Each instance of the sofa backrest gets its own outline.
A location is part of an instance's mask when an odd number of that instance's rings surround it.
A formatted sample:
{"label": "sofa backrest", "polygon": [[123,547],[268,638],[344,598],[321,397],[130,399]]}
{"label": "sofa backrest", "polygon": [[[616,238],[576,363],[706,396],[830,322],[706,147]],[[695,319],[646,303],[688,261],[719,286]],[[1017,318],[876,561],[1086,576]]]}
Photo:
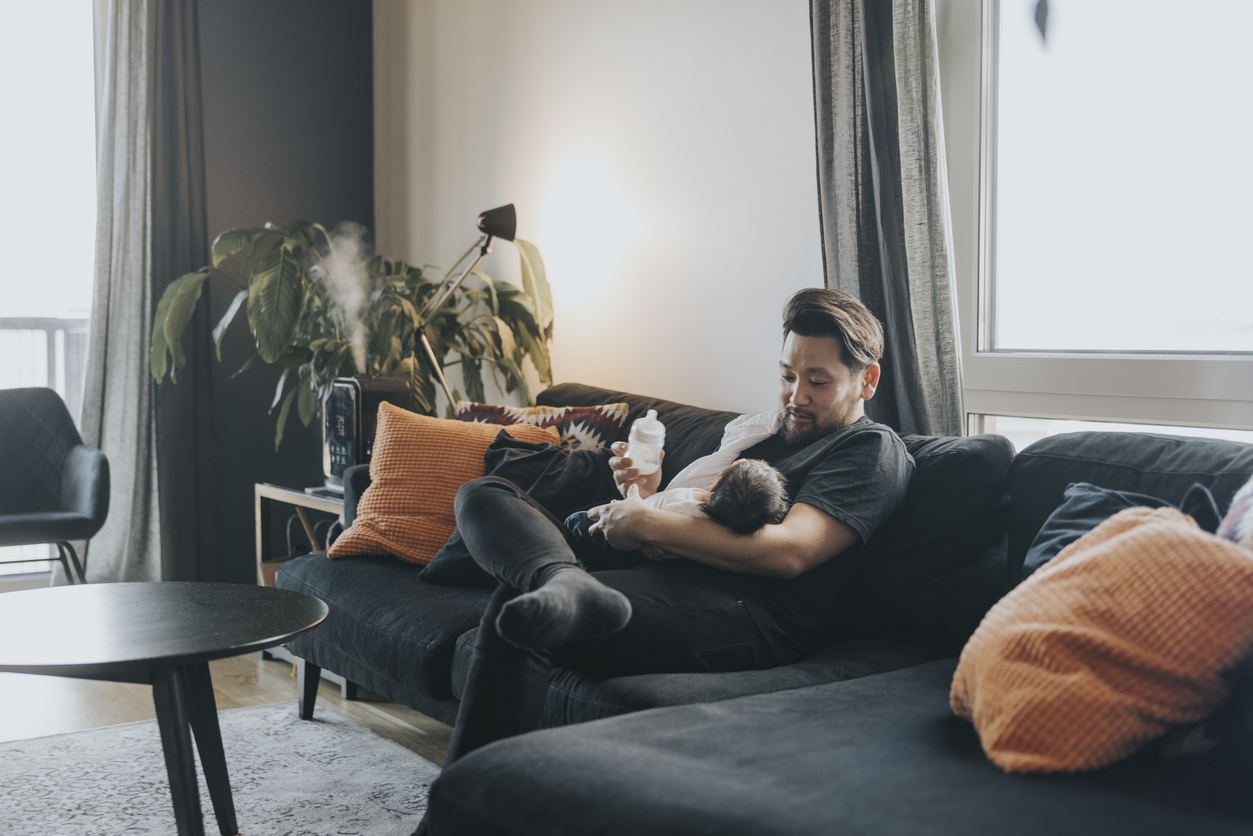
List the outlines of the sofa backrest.
{"label": "sofa backrest", "polygon": [[666,427],[665,456],[662,467],[662,488],[689,463],[718,450],[725,426],[741,413],[711,410],[664,400],[574,383],[561,383],[541,392],[536,398],[537,404],[549,406],[582,406],[624,402],[629,405],[629,412],[618,440],[625,441],[632,423],[651,409],[657,410],[658,418]]}
{"label": "sofa backrest", "polygon": [[989,608],[1001,596],[1010,510],[1007,477],[1014,450],[1009,440],[997,434],[961,438],[904,436],[906,446],[915,461],[915,472],[903,504],[860,551],[861,564],[840,603],[841,635],[891,636],[931,644],[954,653],[960,650]]}
{"label": "sofa backrest", "polygon": [[1178,506],[1191,485],[1199,483],[1211,490],[1220,511],[1225,512],[1235,492],[1253,475],[1253,445],[1227,441],[1136,433],[1083,432],[1052,436],[1029,445],[1015,457],[1009,469],[1009,489],[1013,505],[1005,583],[1009,589],[1021,579],[1023,561],[1030,544],[1049,515],[1060,505],[1067,485],[1084,481],[1104,488],[1146,494]]}

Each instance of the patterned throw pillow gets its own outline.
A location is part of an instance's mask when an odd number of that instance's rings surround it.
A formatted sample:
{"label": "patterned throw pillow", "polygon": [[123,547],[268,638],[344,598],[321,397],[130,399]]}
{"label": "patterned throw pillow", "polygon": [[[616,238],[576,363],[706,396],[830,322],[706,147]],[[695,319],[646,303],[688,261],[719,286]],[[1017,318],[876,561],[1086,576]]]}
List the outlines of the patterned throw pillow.
{"label": "patterned throw pillow", "polygon": [[1217,531],[1217,536],[1225,538],[1253,552],[1253,479],[1249,480],[1236,494]]}
{"label": "patterned throw pillow", "polygon": [[549,406],[519,407],[492,405],[461,401],[456,406],[456,418],[461,421],[507,425],[512,424],[526,424],[555,428],[560,434],[560,446],[567,449],[592,449],[606,446],[619,438],[630,407],[625,402],[588,406],[575,406],[555,407]]}
{"label": "patterned throw pillow", "polygon": [[354,523],[337,538],[329,551],[329,557],[390,554],[409,562],[427,564],[455,529],[454,498],[461,484],[485,474],[484,452],[502,430],[519,440],[537,444],[558,443],[557,431],[524,424],[502,427],[471,424],[419,415],[384,402],[380,404],[376,436],[370,467],[371,484],[362,495]]}
{"label": "patterned throw pillow", "polygon": [[1065,549],[994,605],[963,649],[949,697],[953,712],[972,721],[988,757],[1007,772],[1049,772],[1094,769],[1126,757],[1175,725],[1198,722],[1224,702],[1231,688],[1228,673],[1253,646],[1253,556],[1225,540],[1200,530],[1192,520],[1173,508],[1130,508],[1115,515]]}

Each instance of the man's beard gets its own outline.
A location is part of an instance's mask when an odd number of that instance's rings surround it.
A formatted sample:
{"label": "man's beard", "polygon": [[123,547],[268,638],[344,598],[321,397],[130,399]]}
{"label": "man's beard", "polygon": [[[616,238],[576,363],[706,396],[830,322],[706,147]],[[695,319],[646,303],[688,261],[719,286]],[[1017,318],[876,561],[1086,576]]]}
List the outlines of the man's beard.
{"label": "man's beard", "polygon": [[823,423],[814,423],[803,429],[798,428],[792,415],[785,413],[780,425],[780,434],[788,447],[802,447],[820,439],[843,426],[838,420],[833,420]]}
{"label": "man's beard", "polygon": [[846,410],[841,411],[838,415],[823,422],[813,421],[814,417],[812,413],[802,412],[804,416],[811,419],[811,425],[803,429],[797,427],[794,417],[786,409],[782,410],[779,433],[788,447],[801,447],[806,446],[825,437],[833,432],[851,424],[854,401]]}

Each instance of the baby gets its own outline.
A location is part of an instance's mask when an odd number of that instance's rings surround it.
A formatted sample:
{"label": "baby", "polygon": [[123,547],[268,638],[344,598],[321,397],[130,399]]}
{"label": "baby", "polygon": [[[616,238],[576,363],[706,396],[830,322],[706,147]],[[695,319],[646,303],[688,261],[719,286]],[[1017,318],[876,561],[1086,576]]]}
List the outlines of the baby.
{"label": "baby", "polygon": [[[785,478],[765,461],[744,459],[736,461],[719,473],[708,490],[690,487],[673,488],[656,493],[643,501],[652,507],[696,517],[705,517],[725,526],[740,534],[751,534],[767,524],[781,524],[789,509]],[[611,549],[603,533],[589,531],[592,522],[585,511],[573,514],[565,520],[566,527],[602,552]],[[673,558],[678,556],[663,553],[662,558]]]}

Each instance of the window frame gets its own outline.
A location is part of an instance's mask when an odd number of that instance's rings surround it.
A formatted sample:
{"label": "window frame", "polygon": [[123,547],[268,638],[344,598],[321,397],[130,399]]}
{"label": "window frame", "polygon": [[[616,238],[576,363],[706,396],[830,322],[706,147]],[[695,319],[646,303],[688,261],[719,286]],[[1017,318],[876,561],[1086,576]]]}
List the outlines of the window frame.
{"label": "window frame", "polygon": [[935,0],[946,157],[948,173],[965,408],[968,416],[993,415],[1253,429],[1253,355],[1203,352],[1058,352],[990,349],[994,324],[995,262],[996,59],[999,0]]}

